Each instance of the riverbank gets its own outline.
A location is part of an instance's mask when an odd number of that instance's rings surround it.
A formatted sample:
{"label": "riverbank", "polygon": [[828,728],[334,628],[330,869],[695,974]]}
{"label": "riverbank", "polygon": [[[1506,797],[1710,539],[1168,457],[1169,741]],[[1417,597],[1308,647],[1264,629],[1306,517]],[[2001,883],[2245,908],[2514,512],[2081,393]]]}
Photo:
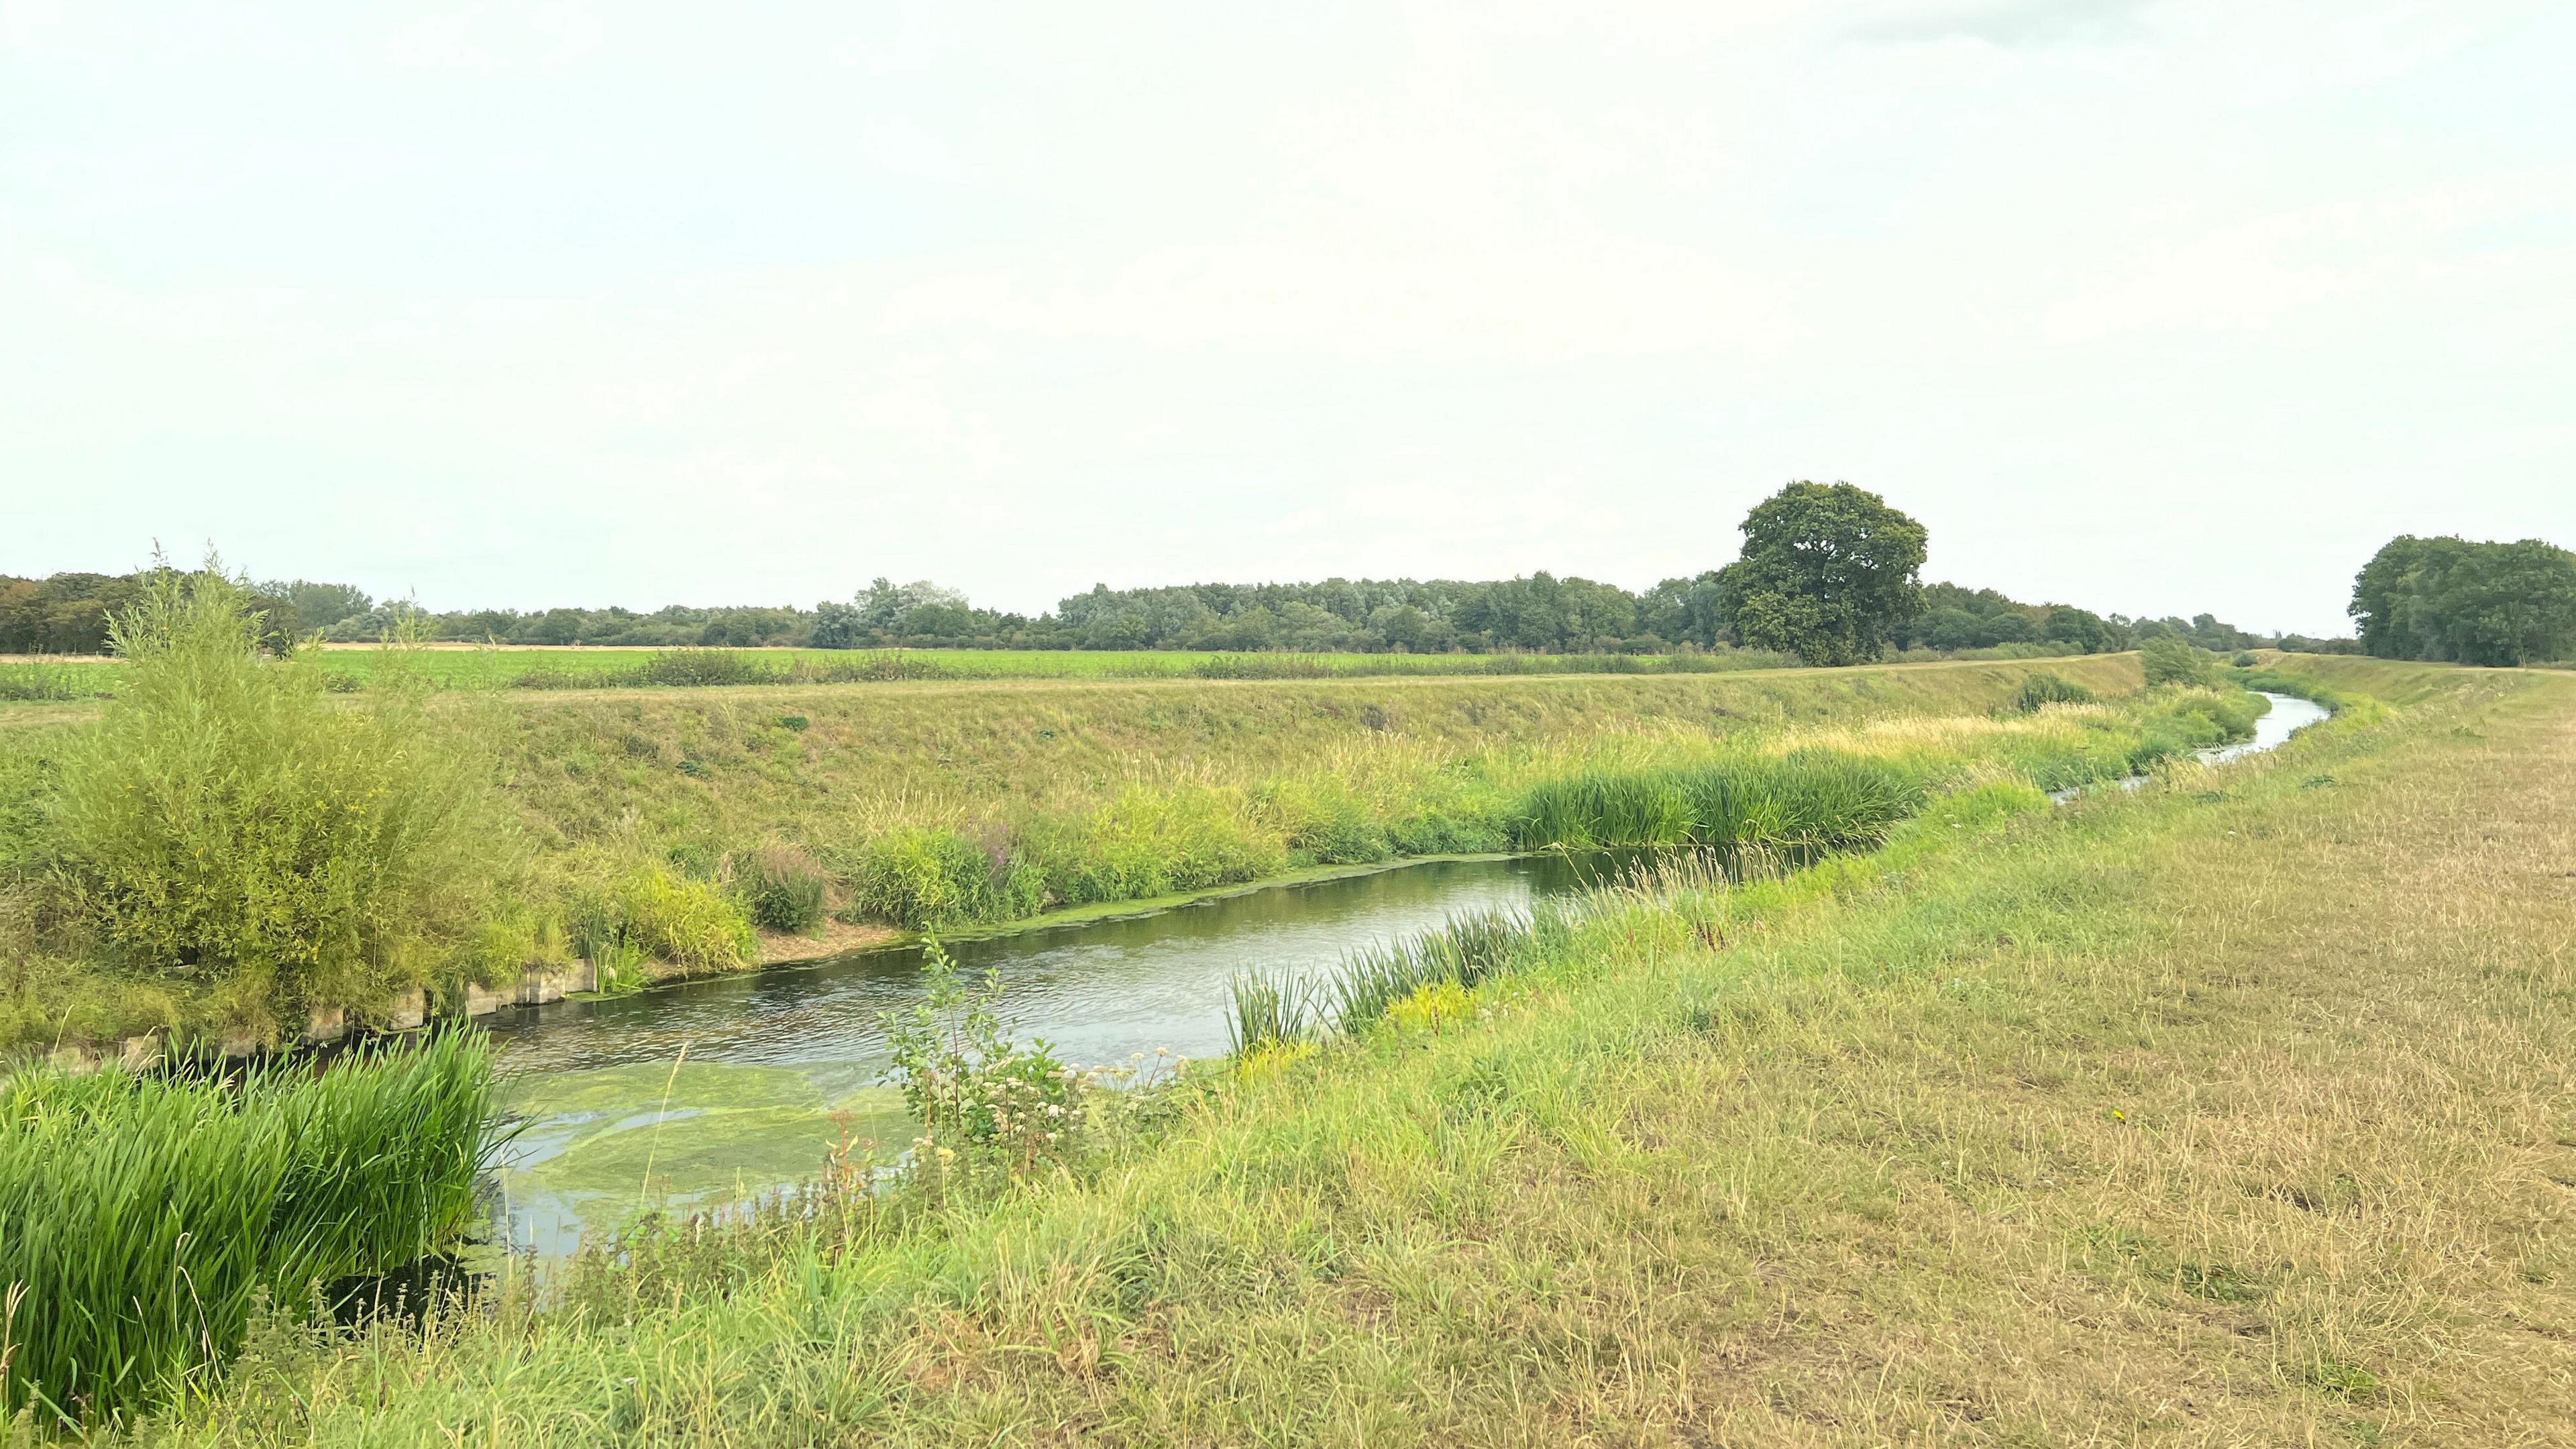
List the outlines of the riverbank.
{"label": "riverbank", "polygon": [[158,1438],[191,1443],[443,1443],[459,1421],[519,1444],[873,1437],[889,1442],[1662,1442],[2553,1442],[2576,1434],[2562,1341],[2576,1319],[2563,1134],[2576,1104],[2567,860],[2576,859],[2576,694],[2555,676],[2350,665],[2315,677],[2394,706],[2378,724],[2342,719],[2225,771],[2041,814],[1928,815],[1889,850],[1733,904],[1719,950],[1659,901],[1601,929],[1567,969],[1488,985],[1465,1019],[1405,1027],[1169,1098],[1169,1116],[1093,1163],[1002,1199],[741,1230],[596,1270],[551,1310],[512,1301],[436,1333],[280,1344]]}
{"label": "riverbank", "polygon": [[374,996],[281,1002],[89,967],[78,934],[44,937],[41,802],[52,760],[87,726],[75,722],[0,731],[0,837],[19,907],[0,911],[0,1039],[109,1049],[153,1033],[231,1042],[291,1039],[617,984],[717,974],[883,939],[882,931],[983,929],[1396,859],[1534,848],[1518,812],[1538,784],[1606,772],[1688,767],[1762,752],[1787,739],[1904,719],[1979,718],[2010,703],[2033,673],[2055,673],[2105,696],[2138,688],[2134,656],[2061,660],[1660,677],[901,685],[434,697],[423,716],[492,770],[497,818],[484,852],[505,877],[473,938],[368,964]]}

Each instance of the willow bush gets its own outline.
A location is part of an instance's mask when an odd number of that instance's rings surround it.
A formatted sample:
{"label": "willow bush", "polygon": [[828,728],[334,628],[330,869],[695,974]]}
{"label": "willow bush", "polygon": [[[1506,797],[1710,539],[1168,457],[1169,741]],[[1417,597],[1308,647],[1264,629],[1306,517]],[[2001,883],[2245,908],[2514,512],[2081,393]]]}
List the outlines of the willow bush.
{"label": "willow bush", "polygon": [[212,562],[200,573],[161,569],[146,578],[134,607],[112,620],[113,647],[125,662],[125,684],[96,725],[67,737],[19,860],[40,865],[58,925],[82,937],[82,952],[127,973],[177,983],[210,999],[227,1029],[272,1032],[309,1002],[363,1006],[429,981],[467,950],[511,855],[511,835],[494,811],[490,776],[460,718],[430,719],[426,685],[390,661],[360,701],[327,698],[317,667],[259,653],[261,624],[242,587]]}

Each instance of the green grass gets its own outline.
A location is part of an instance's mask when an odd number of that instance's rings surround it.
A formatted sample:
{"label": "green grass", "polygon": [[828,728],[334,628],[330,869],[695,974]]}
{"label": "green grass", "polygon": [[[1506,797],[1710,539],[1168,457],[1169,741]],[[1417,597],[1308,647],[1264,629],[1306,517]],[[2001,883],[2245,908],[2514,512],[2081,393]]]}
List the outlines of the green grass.
{"label": "green grass", "polygon": [[1935,797],[1879,850],[1774,879],[1644,878],[1590,900],[1559,946],[1453,992],[1416,989],[1365,1031],[1193,1079],[1092,1160],[986,1203],[833,1195],[720,1230],[663,1222],[543,1296],[518,1287],[502,1312],[282,1347],[146,1437],[187,1444],[448,1444],[460,1423],[497,1442],[1553,1444],[2552,1443],[2576,1438],[2560,1326],[2576,1318],[2576,1258],[2566,1250],[2576,917],[2559,868],[2576,854],[2576,703],[2556,676],[2348,670],[2318,680],[2389,707],[2313,730],[2278,754],[2052,810],[2028,786],[1992,779]]}
{"label": "green grass", "polygon": [[[447,687],[556,690],[944,681],[1074,680],[1292,679],[1706,673],[1796,666],[1791,657],[1741,649],[1691,655],[1376,654],[1222,653],[1191,651],[683,649],[437,647],[405,664]],[[0,700],[71,700],[112,692],[121,684],[123,668],[112,660],[0,664]],[[362,690],[384,665],[377,649],[335,647],[318,652],[317,661],[340,688]]]}
{"label": "green grass", "polygon": [[[2006,662],[1681,676],[1311,680],[1046,681],[475,694],[445,697],[444,708],[490,752],[517,829],[493,838],[533,862],[468,956],[424,964],[448,991],[465,972],[506,981],[522,962],[601,948],[643,952],[661,975],[739,970],[757,956],[809,956],[870,930],[991,925],[1393,859],[1601,841],[1656,843],[1666,832],[1577,817],[1580,797],[1672,802],[1682,841],[1691,809],[1726,811],[1724,834],[1771,843],[1863,839],[1887,819],[1889,796],[1993,769],[2052,786],[2113,777],[2244,726],[2219,694],[2138,699],[2134,659],[2103,657],[2050,664],[2113,702],[2017,714],[2011,706],[2032,666]],[[111,1041],[147,1029],[228,1030],[219,996],[89,969],[75,953],[0,949],[0,1039]],[[0,731],[0,864],[25,842],[53,760],[83,727],[57,723]],[[1875,800],[1729,793],[1725,780],[1801,751],[1881,762],[1832,779]],[[1856,809],[1856,835],[1813,813]],[[812,924],[816,883],[830,924]],[[369,709],[373,691],[340,708]]]}
{"label": "green grass", "polygon": [[240,1083],[190,1073],[139,1075],[113,1069],[82,1078],[36,1069],[0,1081],[0,1281],[11,1298],[0,1318],[0,1411],[29,1406],[36,1422],[108,1420],[165,1405],[233,1355],[262,1303],[294,1310],[336,1278],[393,1271],[442,1243],[470,1220],[495,1121],[488,1050],[479,1035],[444,1031],[420,1043],[360,1051],[317,1074],[302,1066],[256,1069]]}

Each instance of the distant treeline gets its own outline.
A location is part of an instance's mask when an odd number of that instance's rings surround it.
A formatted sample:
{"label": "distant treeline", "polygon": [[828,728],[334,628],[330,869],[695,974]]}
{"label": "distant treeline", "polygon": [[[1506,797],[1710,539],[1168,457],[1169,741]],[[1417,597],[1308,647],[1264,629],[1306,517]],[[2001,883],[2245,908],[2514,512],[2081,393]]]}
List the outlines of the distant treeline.
{"label": "distant treeline", "polygon": [[[1054,612],[1033,616],[973,606],[962,594],[925,581],[899,586],[881,578],[847,602],[826,601],[811,608],[757,606],[454,611],[425,616],[433,638],[450,641],[655,648],[782,646],[844,649],[907,647],[1343,652],[1665,653],[1681,646],[1714,649],[1737,643],[1722,611],[1716,572],[1667,580],[1639,593],[1610,584],[1543,573],[1499,581],[1329,579],[1318,583],[1208,584],[1113,590],[1104,585],[1062,600]],[[2117,651],[2172,634],[2207,649],[2355,647],[2348,642],[2259,636],[2212,617],[2133,618],[2058,604],[2027,604],[1993,591],[1941,583],[1923,589],[1924,611],[1898,626],[1888,642],[1898,649],[1960,650],[2028,647],[2072,653]],[[0,577],[0,653],[87,654],[107,649],[107,613],[131,606],[145,576],[66,573],[39,580]],[[348,585],[295,580],[258,584],[254,599],[275,642],[318,634],[338,642],[381,638],[407,607]]]}
{"label": "distant treeline", "polygon": [[[37,580],[0,575],[0,653],[74,655],[108,652],[110,616],[127,614],[139,602],[154,571],[142,570],[121,576],[69,571]],[[302,638],[373,609],[376,601],[355,586],[297,581],[256,584],[250,601],[263,620],[263,642],[273,647]]]}
{"label": "distant treeline", "polygon": [[2455,536],[2424,538],[2409,535],[2393,539],[2358,573],[2349,612],[2358,625],[2362,647],[2373,656],[2500,666],[2576,659],[2576,554],[2534,538],[2513,542],[2471,542]]}

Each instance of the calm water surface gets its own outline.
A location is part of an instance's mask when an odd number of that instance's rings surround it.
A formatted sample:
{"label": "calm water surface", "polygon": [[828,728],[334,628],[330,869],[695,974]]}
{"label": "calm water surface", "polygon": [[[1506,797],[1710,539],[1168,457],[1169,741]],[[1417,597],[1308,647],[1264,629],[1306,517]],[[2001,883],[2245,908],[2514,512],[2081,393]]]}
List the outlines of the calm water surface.
{"label": "calm water surface", "polygon": [[[880,1015],[918,1001],[921,951],[906,946],[610,999],[554,1003],[493,1019],[504,1087],[525,1126],[505,1154],[499,1222],[512,1244],[560,1252],[579,1235],[662,1198],[686,1204],[747,1195],[817,1176],[827,1153],[842,1138],[901,1146],[911,1132],[883,1078],[890,1063]],[[1114,1064],[1159,1051],[1199,1058],[1225,1052],[1230,980],[1245,969],[1321,979],[1355,946],[1424,931],[1457,914],[1584,888],[1619,866],[1614,858],[1544,856],[1420,862],[1356,876],[1271,887],[1134,917],[1088,921],[947,945],[968,977],[999,974],[1007,1019],[1078,1064]]]}

